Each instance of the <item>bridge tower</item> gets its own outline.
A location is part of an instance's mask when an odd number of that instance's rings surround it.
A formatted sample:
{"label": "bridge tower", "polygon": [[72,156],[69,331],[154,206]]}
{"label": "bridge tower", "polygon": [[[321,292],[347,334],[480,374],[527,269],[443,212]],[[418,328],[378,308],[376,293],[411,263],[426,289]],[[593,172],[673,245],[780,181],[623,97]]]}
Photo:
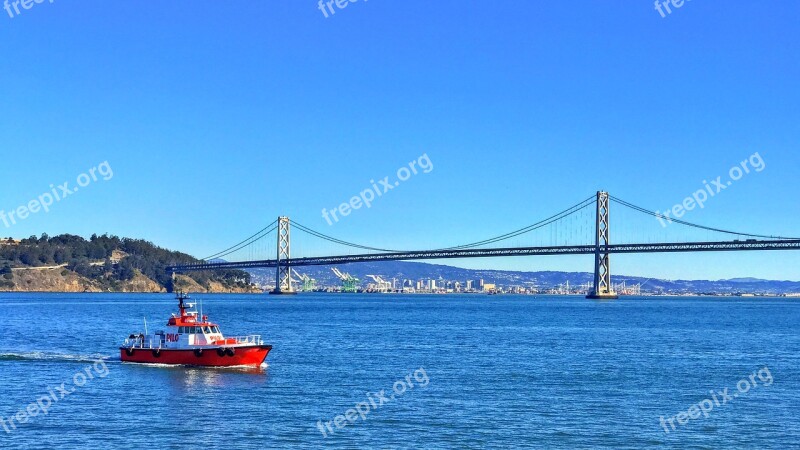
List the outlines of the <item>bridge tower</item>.
{"label": "bridge tower", "polygon": [[269,294],[282,295],[292,295],[297,293],[292,286],[292,281],[290,263],[290,249],[291,245],[290,236],[290,221],[288,217],[282,216],[278,218],[276,272],[276,288]]}
{"label": "bridge tower", "polygon": [[610,271],[608,245],[609,245],[609,197],[607,192],[603,191],[597,191],[596,216],[596,231],[594,281],[593,291],[589,293],[586,298],[591,299],[616,299],[620,297],[612,289]]}

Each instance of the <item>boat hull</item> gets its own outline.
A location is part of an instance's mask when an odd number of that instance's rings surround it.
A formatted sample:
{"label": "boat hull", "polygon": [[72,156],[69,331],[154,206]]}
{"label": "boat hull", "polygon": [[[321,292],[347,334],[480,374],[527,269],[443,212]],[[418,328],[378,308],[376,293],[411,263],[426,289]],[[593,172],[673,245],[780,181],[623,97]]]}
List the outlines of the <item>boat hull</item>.
{"label": "boat hull", "polygon": [[158,350],[120,347],[120,357],[123,362],[150,364],[159,364],[216,367],[247,366],[259,366],[263,363],[271,349],[272,345],[255,345],[253,346],[241,346],[225,348],[234,351],[232,357],[229,352],[222,355],[218,351],[219,347],[206,347],[194,349],[170,349],[166,348]]}

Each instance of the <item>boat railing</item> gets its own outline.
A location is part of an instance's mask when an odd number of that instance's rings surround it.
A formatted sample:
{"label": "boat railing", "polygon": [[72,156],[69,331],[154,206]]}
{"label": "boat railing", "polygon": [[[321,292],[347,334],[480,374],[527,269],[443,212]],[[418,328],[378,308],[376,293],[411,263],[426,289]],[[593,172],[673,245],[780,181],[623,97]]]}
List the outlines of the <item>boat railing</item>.
{"label": "boat railing", "polygon": [[143,336],[145,337],[126,338],[122,346],[128,348],[143,349],[160,349],[164,347],[164,340],[159,337],[161,336]]}
{"label": "boat railing", "polygon": [[262,339],[260,335],[249,335],[247,336],[243,336],[225,337],[225,341],[228,343],[234,343],[237,345],[262,345],[263,343]]}
{"label": "boat railing", "polygon": [[[153,336],[140,336],[124,339],[123,347],[127,348],[142,349],[160,349],[165,347],[165,340],[158,335]],[[226,338],[219,340],[210,345],[263,345],[263,341],[260,335],[248,335],[242,336],[224,337]]]}

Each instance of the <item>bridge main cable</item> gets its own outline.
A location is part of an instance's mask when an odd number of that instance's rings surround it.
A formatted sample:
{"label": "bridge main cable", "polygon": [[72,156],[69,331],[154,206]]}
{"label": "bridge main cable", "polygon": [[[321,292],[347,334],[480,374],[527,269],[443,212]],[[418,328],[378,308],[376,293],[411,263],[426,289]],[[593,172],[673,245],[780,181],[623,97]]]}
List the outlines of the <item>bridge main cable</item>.
{"label": "bridge main cable", "polygon": [[291,221],[292,225],[304,232],[328,241],[355,248],[385,252],[398,252],[399,250],[384,249],[361,245],[341,240],[324,234],[313,230],[295,221]]}
{"label": "bridge main cable", "polygon": [[567,217],[579,211],[588,206],[592,205],[594,201],[594,195],[583,201],[547,218],[526,227],[501,235],[485,240],[463,245],[440,249],[443,250],[452,250],[465,249],[501,241],[515,237],[537,229]]}
{"label": "bridge main cable", "polygon": [[609,197],[616,202],[631,209],[638,211],[657,218],[663,219],[669,222],[673,222],[684,225],[700,229],[734,235],[757,238],[784,240],[796,240],[800,238],[786,237],[767,235],[762,235],[749,233],[745,233],[704,226],[688,222],[675,218],[671,218],[656,212],[651,211],[645,208],[640,207],[625,201],[617,197],[609,195]]}
{"label": "bridge main cable", "polygon": [[[272,222],[272,223],[256,233],[242,241],[222,251],[201,260],[206,261],[216,258],[220,258],[227,255],[235,252],[261,239],[273,231],[277,228],[277,220]],[[269,228],[271,228],[269,231],[263,232]]]}
{"label": "bridge main cable", "polygon": [[[592,196],[564,210],[538,222],[510,232],[484,240],[451,247],[441,248],[437,250],[455,250],[472,248],[481,245],[485,245],[509,239],[535,230],[567,217],[595,203]],[[295,221],[291,221],[293,225],[302,231],[325,240],[347,246],[361,249],[385,252],[403,252],[403,250],[377,248],[341,240],[337,238],[318,232]]]}

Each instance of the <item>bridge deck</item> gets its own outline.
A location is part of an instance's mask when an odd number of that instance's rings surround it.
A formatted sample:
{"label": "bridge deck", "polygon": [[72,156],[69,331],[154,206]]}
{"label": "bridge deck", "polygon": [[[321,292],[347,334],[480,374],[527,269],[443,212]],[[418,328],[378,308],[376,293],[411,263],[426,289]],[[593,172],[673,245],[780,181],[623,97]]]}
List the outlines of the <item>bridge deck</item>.
{"label": "bridge deck", "polygon": [[[434,250],[331,256],[295,258],[289,260],[289,266],[333,265],[359,262],[382,261],[415,260],[521,256],[548,255],[573,255],[594,254],[596,249],[594,245],[575,246],[527,247],[479,249]],[[748,240],[746,241],[728,241],[676,243],[624,244],[609,245],[603,248],[603,252],[619,254],[628,253],[663,253],[686,252],[737,251],[793,250],[800,250],[800,240]],[[260,268],[278,267],[278,260],[261,260],[244,262],[214,262],[174,266],[166,268],[171,272],[183,272],[207,270]]]}

